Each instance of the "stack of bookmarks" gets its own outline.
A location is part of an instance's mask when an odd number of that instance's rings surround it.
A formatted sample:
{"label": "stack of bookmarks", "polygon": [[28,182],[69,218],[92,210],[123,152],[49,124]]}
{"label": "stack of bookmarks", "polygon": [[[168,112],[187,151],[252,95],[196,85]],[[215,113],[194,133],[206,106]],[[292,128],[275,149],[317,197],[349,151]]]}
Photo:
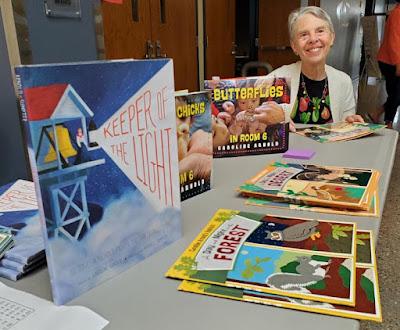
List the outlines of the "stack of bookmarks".
{"label": "stack of bookmarks", "polygon": [[309,164],[295,164],[275,162],[268,165],[261,171],[238,188],[239,192],[244,196],[249,198],[246,203],[252,205],[312,211],[316,212],[375,217],[379,217],[379,203],[377,190],[380,173],[376,170],[344,167],[324,166]]}
{"label": "stack of bookmarks", "polygon": [[16,182],[0,187],[0,227],[2,234],[6,233],[13,238],[14,244],[12,248],[5,252],[3,257],[0,261],[0,276],[13,280],[17,280],[29,272],[45,264],[45,260],[44,243],[42,235],[37,203],[33,181],[17,180]]}
{"label": "stack of bookmarks", "polygon": [[386,127],[386,125],[375,124],[369,123],[356,123],[338,122],[338,123],[319,125],[302,128],[296,130],[297,134],[308,137],[314,140],[322,143],[329,142],[333,142],[346,141],[355,139],[363,137],[374,133]]}
{"label": "stack of bookmarks", "polygon": [[297,219],[220,209],[197,237],[167,272],[166,276],[184,280],[179,287],[179,290],[207,295],[318,313],[367,320],[382,321],[375,254],[372,233],[368,231],[358,231],[355,223],[304,219]]}

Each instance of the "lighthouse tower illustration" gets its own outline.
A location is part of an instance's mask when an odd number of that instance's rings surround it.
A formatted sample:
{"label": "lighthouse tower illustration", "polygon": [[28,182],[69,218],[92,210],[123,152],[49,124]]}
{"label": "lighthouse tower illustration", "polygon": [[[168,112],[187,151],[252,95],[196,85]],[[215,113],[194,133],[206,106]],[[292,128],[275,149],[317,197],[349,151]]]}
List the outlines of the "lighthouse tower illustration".
{"label": "lighthouse tower illustration", "polygon": [[70,84],[53,84],[49,86],[25,88],[25,103],[31,110],[28,115],[31,129],[33,150],[40,182],[43,202],[50,210],[45,210],[48,234],[56,237],[62,235],[71,240],[78,240],[81,236],[83,228],[90,229],[89,211],[87,202],[85,184],[91,168],[105,163],[104,159],[91,159],[89,155],[90,151],[87,128],[93,113]]}

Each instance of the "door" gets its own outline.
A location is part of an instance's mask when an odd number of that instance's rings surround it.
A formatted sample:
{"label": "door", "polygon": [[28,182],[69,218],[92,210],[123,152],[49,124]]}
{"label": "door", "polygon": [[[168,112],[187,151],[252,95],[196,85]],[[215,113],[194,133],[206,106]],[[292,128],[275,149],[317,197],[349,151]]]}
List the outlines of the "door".
{"label": "door", "polygon": [[218,76],[221,78],[229,78],[234,77],[235,73],[235,0],[205,0],[205,57],[205,73],[206,79],[210,79],[214,76]]}
{"label": "door", "polygon": [[147,42],[151,42],[150,7],[149,1],[128,0],[119,5],[117,5],[106,2],[102,2],[102,10],[105,50],[106,59],[134,58],[138,59],[145,58],[147,53]]}
{"label": "door", "polygon": [[183,1],[175,0],[125,0],[122,5],[118,5],[102,2],[103,27],[104,31],[105,53],[107,59],[132,58],[148,58],[165,57],[172,58],[174,63],[175,89],[188,89],[192,91],[198,90],[198,74],[197,39],[196,0],[187,0]]}
{"label": "door", "polygon": [[152,38],[154,45],[156,57],[166,57],[173,58],[174,62],[175,86],[176,90],[187,89],[194,91],[198,91],[198,66],[197,43],[197,31],[196,4],[195,0],[159,0],[155,1],[150,1],[151,5],[152,31]]}
{"label": "door", "polygon": [[295,56],[290,46],[290,41],[288,31],[288,17],[291,11],[300,7],[301,1],[299,0],[259,0],[259,46],[258,57],[259,61],[270,63],[274,69],[286,64],[294,63],[299,58]]}

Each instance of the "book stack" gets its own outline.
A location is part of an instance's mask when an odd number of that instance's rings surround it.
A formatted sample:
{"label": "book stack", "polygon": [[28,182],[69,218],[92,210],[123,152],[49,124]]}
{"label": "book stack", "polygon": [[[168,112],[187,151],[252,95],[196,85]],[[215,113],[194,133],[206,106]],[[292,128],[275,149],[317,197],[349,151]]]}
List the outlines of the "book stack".
{"label": "book stack", "polygon": [[379,207],[377,190],[380,173],[376,170],[333,166],[323,166],[311,164],[296,164],[275,162],[270,164],[238,188],[238,190],[243,196],[248,197],[247,204],[263,206],[305,210],[319,212],[363,216],[379,216]]}
{"label": "book stack", "polygon": [[166,276],[183,280],[178,290],[206,295],[324,314],[382,322],[375,253],[371,231],[358,231],[355,223],[310,219],[281,217],[230,210],[220,208],[203,230],[167,272]]}
{"label": "book stack", "polygon": [[370,135],[386,127],[386,125],[375,124],[369,123],[356,123],[338,122],[338,123],[319,125],[302,128],[296,130],[297,134],[308,137],[314,140],[322,143],[329,142],[333,142],[346,141],[355,139]]}
{"label": "book stack", "polygon": [[16,281],[24,275],[46,263],[45,258],[44,245],[34,186],[32,182],[23,180],[17,180],[16,182],[0,187],[0,221],[1,235],[5,233],[13,238],[13,247],[4,253],[3,257],[0,261],[0,276]]}
{"label": "book stack", "polygon": [[7,251],[14,245],[13,235],[7,232],[1,232],[0,230],[0,258],[2,258]]}

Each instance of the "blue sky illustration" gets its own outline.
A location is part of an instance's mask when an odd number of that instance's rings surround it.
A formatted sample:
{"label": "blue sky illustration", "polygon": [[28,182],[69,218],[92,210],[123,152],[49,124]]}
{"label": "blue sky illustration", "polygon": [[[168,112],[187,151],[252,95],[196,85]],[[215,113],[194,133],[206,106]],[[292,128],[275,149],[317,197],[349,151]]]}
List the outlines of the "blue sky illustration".
{"label": "blue sky illustration", "polygon": [[[228,272],[228,279],[244,281],[255,283],[265,283],[268,276],[275,272],[275,261],[279,259],[283,253],[283,251],[276,250],[243,245],[237,257],[234,268],[233,270]],[[243,277],[242,272],[247,268],[245,264],[245,259],[250,259],[254,266],[256,257],[263,258],[271,258],[269,261],[260,263],[259,266],[263,268],[264,272],[260,273],[255,272],[253,277],[249,279]]]}

